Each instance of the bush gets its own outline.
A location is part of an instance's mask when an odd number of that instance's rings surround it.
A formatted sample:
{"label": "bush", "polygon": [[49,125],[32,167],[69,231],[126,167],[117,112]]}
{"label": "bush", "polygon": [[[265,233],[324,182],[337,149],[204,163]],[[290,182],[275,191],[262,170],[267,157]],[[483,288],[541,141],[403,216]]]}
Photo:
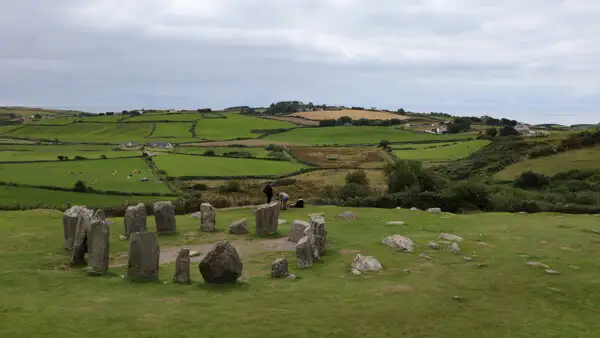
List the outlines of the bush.
{"label": "bush", "polygon": [[441,191],[446,185],[446,180],[431,170],[422,168],[421,162],[415,161],[398,160],[393,163],[388,163],[384,169],[388,185],[388,193],[395,193],[402,192]]}
{"label": "bush", "polygon": [[216,154],[214,150],[209,150],[205,152],[202,154],[205,156],[216,156]]}
{"label": "bush", "polygon": [[355,183],[347,183],[340,189],[339,194],[339,199],[345,200],[350,198],[361,197],[368,197],[371,193],[369,186],[361,184]]}
{"label": "bush", "polygon": [[536,158],[540,157],[553,155],[557,153],[557,152],[556,148],[551,145],[547,144],[543,145],[541,145],[534,148],[529,152],[529,158]]}
{"label": "bush", "polygon": [[190,188],[195,191],[204,191],[208,190],[208,186],[206,184],[198,183],[197,184],[193,184]]}
{"label": "bush", "polygon": [[103,154],[100,156],[100,159],[107,159],[107,156]]}
{"label": "bush", "polygon": [[518,178],[514,182],[514,186],[524,189],[538,189],[542,188],[546,186],[550,183],[550,178],[542,174],[536,173],[532,171],[527,171],[520,174]]}
{"label": "bush", "polygon": [[74,156],[75,160],[85,160],[88,158],[81,156],[75,156],[75,158]]}
{"label": "bush", "polygon": [[367,177],[366,173],[364,170],[360,169],[360,170],[349,172],[346,176],[345,180],[346,184],[352,184],[352,183],[360,185],[369,185],[369,181]]}
{"label": "bush", "polygon": [[220,186],[219,189],[220,192],[230,192],[228,193],[237,192],[241,192],[242,190],[241,184],[240,182],[235,180],[230,180],[232,181],[228,181],[224,186]]}
{"label": "bush", "polygon": [[485,211],[492,210],[493,204],[492,206],[491,194],[487,186],[483,183],[471,181],[465,181],[454,184],[442,193],[442,197],[444,200],[447,207],[450,211],[471,210],[477,209]]}
{"label": "bush", "polygon": [[88,188],[85,182],[81,180],[77,180],[74,186],[74,190],[78,192],[84,192],[88,190]]}

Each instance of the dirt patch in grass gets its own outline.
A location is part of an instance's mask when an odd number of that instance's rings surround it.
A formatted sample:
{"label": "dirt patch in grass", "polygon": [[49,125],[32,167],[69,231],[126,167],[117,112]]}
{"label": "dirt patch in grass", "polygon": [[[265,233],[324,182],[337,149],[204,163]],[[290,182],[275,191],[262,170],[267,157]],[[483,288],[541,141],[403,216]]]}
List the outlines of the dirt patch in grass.
{"label": "dirt patch in grass", "polygon": [[405,120],[409,118],[407,116],[399,115],[388,112],[375,111],[359,110],[354,110],[347,109],[343,110],[319,111],[305,112],[301,112],[292,114],[291,116],[296,116],[306,118],[306,119],[317,120],[338,119],[342,117],[347,116],[355,120],[363,118],[371,120],[389,120],[394,119]]}
{"label": "dirt patch in grass", "polygon": [[289,151],[295,155],[298,159],[324,168],[345,167],[359,167],[365,165],[369,165],[376,164],[382,166],[386,158],[380,149],[373,147],[288,147]]}

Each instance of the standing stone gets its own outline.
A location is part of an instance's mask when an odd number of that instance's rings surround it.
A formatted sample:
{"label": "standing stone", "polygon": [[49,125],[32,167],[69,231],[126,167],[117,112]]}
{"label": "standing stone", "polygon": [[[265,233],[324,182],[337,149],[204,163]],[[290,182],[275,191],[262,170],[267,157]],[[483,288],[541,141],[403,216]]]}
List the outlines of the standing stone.
{"label": "standing stone", "polygon": [[304,237],[300,239],[296,245],[297,267],[301,269],[306,268],[311,268],[313,263],[313,258],[312,247],[309,240],[308,236],[304,236]]}
{"label": "standing stone", "polygon": [[74,266],[80,266],[85,265],[85,254],[88,253],[88,237],[90,229],[90,224],[93,213],[90,209],[85,209],[78,213],[77,218],[75,235],[72,252],[72,257],[71,264]]}
{"label": "standing stone", "polygon": [[278,229],[279,211],[278,202],[273,202],[266,205],[261,206],[256,210],[255,214],[256,220],[256,229],[258,236],[267,235],[276,233]]}
{"label": "standing stone", "polygon": [[135,206],[131,206],[127,207],[124,217],[124,235],[127,239],[132,233],[139,232],[146,232],[147,230],[146,218],[147,218],[146,208],[144,204],[142,203]]}
{"label": "standing stone", "polygon": [[64,249],[68,250],[72,250],[76,235],[78,217],[79,213],[83,212],[91,215],[94,211],[90,210],[83,206],[73,206],[65,211],[63,215],[64,246]]}
{"label": "standing stone", "polygon": [[161,234],[174,233],[176,232],[176,221],[174,209],[172,202],[168,201],[166,202],[157,202],[153,205],[155,217],[157,233]]}
{"label": "standing stone", "polygon": [[105,273],[108,271],[109,261],[109,250],[110,232],[108,223],[105,218],[104,212],[101,210],[97,210],[91,219],[89,234],[89,242],[88,273],[94,275],[100,275]]}
{"label": "standing stone", "polygon": [[243,219],[236,221],[230,225],[229,230],[230,234],[246,234],[249,232],[248,227],[248,223],[247,219]]}
{"label": "standing stone", "polygon": [[181,249],[178,254],[175,263],[175,270],[173,279],[174,283],[185,284],[190,282],[190,253],[189,249]]}
{"label": "standing stone", "polygon": [[211,204],[207,203],[202,203],[200,208],[201,216],[201,221],[200,230],[204,232],[212,232],[216,231],[216,210]]}
{"label": "standing stone", "polygon": [[272,267],[271,276],[275,278],[278,278],[285,277],[289,274],[288,267],[288,263],[287,259],[283,258],[284,259],[278,259],[272,263]]}
{"label": "standing stone", "polygon": [[199,265],[199,269],[206,283],[218,284],[235,283],[242,273],[243,265],[235,248],[228,241],[220,241],[215,246],[202,260]]}
{"label": "standing stone", "polygon": [[130,237],[128,256],[128,264],[127,277],[133,279],[157,280],[159,272],[159,262],[160,252],[158,242],[155,234],[150,232],[143,233],[132,233]]}
{"label": "standing stone", "polygon": [[289,241],[294,242],[298,242],[301,238],[305,236],[305,230],[311,226],[309,222],[307,222],[299,220],[295,220],[292,224],[288,238]]}
{"label": "standing stone", "polygon": [[[325,225],[325,219],[322,217],[315,217],[310,219],[310,226],[315,239],[315,250],[319,257],[323,256],[325,254],[327,247],[327,231]],[[318,260],[319,258],[316,258]]]}

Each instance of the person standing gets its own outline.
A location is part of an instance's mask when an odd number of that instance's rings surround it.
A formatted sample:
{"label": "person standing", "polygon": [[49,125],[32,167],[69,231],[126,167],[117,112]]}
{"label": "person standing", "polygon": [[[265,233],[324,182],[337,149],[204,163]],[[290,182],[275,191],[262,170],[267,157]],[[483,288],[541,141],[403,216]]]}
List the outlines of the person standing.
{"label": "person standing", "polygon": [[270,204],[273,196],[273,189],[271,183],[269,182],[263,190],[263,192],[266,196],[267,200],[267,204]]}
{"label": "person standing", "polygon": [[289,195],[283,192],[280,192],[278,195],[281,202],[281,206],[283,210],[287,210],[287,204],[289,200]]}

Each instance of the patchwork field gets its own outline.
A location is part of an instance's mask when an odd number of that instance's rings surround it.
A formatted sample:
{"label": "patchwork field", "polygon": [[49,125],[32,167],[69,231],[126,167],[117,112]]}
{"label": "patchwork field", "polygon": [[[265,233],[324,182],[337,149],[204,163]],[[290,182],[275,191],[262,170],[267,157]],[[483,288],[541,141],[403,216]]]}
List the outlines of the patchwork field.
{"label": "patchwork field", "polygon": [[104,156],[109,159],[136,156],[141,156],[141,152],[137,151],[107,151],[103,152],[93,151],[62,151],[58,153],[50,151],[43,152],[35,151],[4,151],[0,150],[0,162],[10,162],[33,161],[58,161],[58,156],[66,156],[72,160],[77,156],[85,157],[87,159],[99,159]]}
{"label": "patchwork field", "polygon": [[269,119],[283,121],[305,126],[317,126],[319,125],[319,121],[312,120],[308,120],[303,118],[291,116],[265,116],[262,118]]}
{"label": "patchwork field", "polygon": [[301,128],[292,130],[285,133],[269,135],[263,139],[267,141],[281,141],[301,145],[333,145],[356,144],[377,144],[381,140],[387,140],[392,142],[445,141],[455,139],[466,139],[473,136],[464,134],[449,134],[439,135],[424,133],[420,133],[405,131],[390,127],[376,127],[366,126],[356,127]]}
{"label": "patchwork field", "polygon": [[[68,269],[69,256],[62,248],[62,213],[49,211],[3,212],[0,230],[0,275],[3,281],[0,308],[4,325],[0,325],[0,337],[66,336],[70,333],[93,337],[197,337],[202,336],[269,337],[274,335],[288,337],[442,337],[451,332],[460,332],[460,337],[595,337],[600,329],[596,314],[600,301],[596,258],[598,253],[597,237],[588,230],[597,227],[597,218],[589,216],[483,214],[463,216],[380,209],[346,209],[331,207],[312,207],[281,213],[284,220],[305,219],[309,213],[325,212],[329,246],[323,259],[311,269],[297,269],[295,253],[275,240],[256,240],[253,235],[235,237],[221,232],[214,234],[198,232],[198,221],[184,216],[177,217],[178,235],[159,237],[162,258],[167,259],[181,247],[198,248],[203,254],[212,247],[203,244],[225,238],[230,240],[239,252],[243,263],[243,283],[227,286],[205,285],[195,262],[191,265],[192,285],[172,284],[173,264],[166,263],[160,267],[160,283],[134,283],[120,277],[127,267],[112,266],[108,276],[92,278],[78,269]],[[463,253],[455,255],[445,250],[430,250],[425,243],[436,240],[442,231],[466,238],[460,244]],[[384,270],[356,276],[350,272],[350,263],[357,253],[377,257]],[[123,262],[128,242],[116,240],[122,230],[123,218],[116,218],[111,228],[110,252],[113,263]],[[399,232],[418,243],[414,253],[401,253],[380,243],[383,238]],[[249,208],[235,211],[219,211],[216,228],[223,230],[235,219],[248,218],[252,234],[255,221]],[[272,261],[282,256],[288,259],[291,272],[300,277],[295,280],[269,278]],[[525,265],[529,261],[540,261],[561,274],[548,274],[542,269]],[[357,213],[361,219],[344,221],[335,216],[347,210]],[[385,224],[397,220],[407,222],[404,226]],[[154,230],[154,218],[148,217],[148,228]],[[282,235],[289,227],[281,226]]]}
{"label": "patchwork field", "polygon": [[494,177],[505,180],[512,180],[523,172],[530,170],[547,175],[553,175],[562,172],[577,169],[600,169],[600,145],[596,147],[565,152],[555,155],[526,160],[512,165],[499,172]]}
{"label": "patchwork field", "polygon": [[30,120],[26,121],[27,126],[28,125],[68,125],[80,120],[83,120],[83,118],[75,117],[56,117],[58,118],[47,119],[43,118],[43,119]]}
{"label": "patchwork field", "polygon": [[17,129],[21,128],[21,125],[0,125],[0,135],[6,134]]}
{"label": "patchwork field", "polygon": [[394,150],[392,153],[401,159],[412,160],[430,161],[447,160],[452,160],[466,157],[472,153],[477,151],[488,145],[491,141],[483,140],[475,140],[471,141],[448,143],[424,144],[408,145],[402,149]]}
{"label": "patchwork field", "polygon": [[[133,159],[117,159],[78,161],[14,164],[4,164],[0,166],[0,176],[2,181],[30,185],[49,186],[73,188],[77,180],[83,180],[88,186],[98,190],[103,190],[142,193],[170,193],[164,182],[159,182],[142,158]],[[140,178],[148,178],[149,182],[141,182]],[[130,174],[134,175],[128,180]],[[132,174],[137,170],[138,174]]]}
{"label": "patchwork field", "polygon": [[372,164],[382,166],[388,157],[380,149],[373,147],[289,147],[290,152],[300,160],[309,163],[322,167],[359,167],[363,165]]}
{"label": "patchwork field", "polygon": [[25,126],[24,128],[2,135],[5,137],[12,137],[32,139],[47,139],[51,140],[58,139],[64,142],[89,142],[117,144],[131,141],[142,142],[152,129],[152,123],[139,123],[131,124],[123,123],[113,124],[91,123],[79,123],[62,126]]}
{"label": "patchwork field", "polygon": [[285,128],[293,128],[298,126],[291,123],[282,121],[263,119],[235,114],[228,114],[226,119],[203,119],[198,121],[196,128],[196,135],[198,139],[211,140],[226,140],[238,138],[254,138],[260,136],[260,134],[252,133],[251,130],[263,130]]}
{"label": "patchwork field", "polygon": [[221,177],[226,176],[246,176],[281,175],[297,171],[305,166],[295,163],[284,161],[275,161],[252,159],[244,159],[202,156],[185,155],[163,154],[154,158],[154,161],[159,168],[166,171],[168,175],[176,177],[185,176],[197,177],[200,176]]}
{"label": "patchwork field", "polygon": [[180,146],[182,147],[177,147],[176,152],[180,153],[189,154],[195,154],[200,155],[204,154],[209,151],[214,151],[216,155],[222,156],[227,153],[236,152],[245,152],[249,153],[253,156],[259,158],[267,158],[271,151],[267,150],[262,147],[198,147]]}
{"label": "patchwork field", "polygon": [[160,138],[174,138],[178,140],[171,140],[173,141],[181,142],[188,141],[193,141],[194,139],[190,130],[192,126],[192,123],[186,123],[175,122],[171,123],[156,123],[156,128],[154,132],[151,137],[151,139]]}
{"label": "patchwork field", "polygon": [[125,121],[126,123],[135,122],[148,122],[165,121],[188,122],[192,122],[202,118],[202,115],[195,113],[189,113],[185,114],[166,114],[160,115],[156,114],[148,115],[144,114],[142,115],[129,118]]}
{"label": "patchwork field", "polygon": [[387,112],[374,111],[360,110],[355,110],[348,109],[344,110],[334,110],[322,111],[300,112],[289,115],[313,120],[317,120],[338,119],[345,116],[349,117],[355,120],[363,118],[373,120],[386,120],[397,119],[404,120],[409,118],[407,116],[395,114]]}

